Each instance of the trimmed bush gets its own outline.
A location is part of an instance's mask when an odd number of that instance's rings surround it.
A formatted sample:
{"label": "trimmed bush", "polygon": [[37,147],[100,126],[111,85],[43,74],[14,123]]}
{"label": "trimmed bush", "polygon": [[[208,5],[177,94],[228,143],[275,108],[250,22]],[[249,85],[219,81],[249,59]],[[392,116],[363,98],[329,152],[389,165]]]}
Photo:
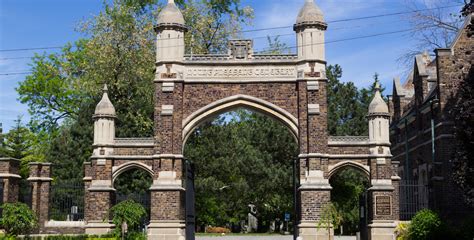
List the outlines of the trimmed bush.
{"label": "trimmed bush", "polygon": [[1,206],[3,209],[3,215],[0,220],[0,224],[5,230],[7,236],[16,236],[24,234],[30,234],[37,226],[37,222],[38,222],[37,218],[35,214],[26,204],[17,202],[18,203],[6,203]]}
{"label": "trimmed bush", "polygon": [[441,221],[439,217],[436,213],[432,211],[427,209],[423,209],[416,214],[412,219],[411,223],[409,227],[409,235],[410,239],[415,240],[424,240],[431,239],[435,236],[436,232],[441,225]]}

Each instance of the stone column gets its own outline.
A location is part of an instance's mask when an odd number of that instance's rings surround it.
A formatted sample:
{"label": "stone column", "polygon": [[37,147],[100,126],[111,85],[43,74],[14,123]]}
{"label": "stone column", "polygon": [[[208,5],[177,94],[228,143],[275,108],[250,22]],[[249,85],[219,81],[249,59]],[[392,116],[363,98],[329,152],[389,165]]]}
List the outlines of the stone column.
{"label": "stone column", "polygon": [[182,81],[182,74],[178,73],[184,70],[183,66],[178,63],[168,64],[162,63],[157,65],[157,77],[155,80],[155,137],[156,141],[155,146],[155,157],[153,165],[153,170],[155,174],[153,184],[150,188],[151,196],[151,210],[150,223],[148,227],[148,239],[153,240],[185,240],[185,190],[182,183],[183,164],[182,145],[183,141],[182,136],[183,106],[182,108],[184,83]]}
{"label": "stone column", "polygon": [[[368,190],[368,211],[369,223],[368,228],[370,240],[394,240],[395,220],[397,219],[398,209],[395,205],[398,205],[398,197],[395,190],[394,183],[392,180],[392,174],[390,160],[381,158],[376,159],[372,159],[378,162],[370,164],[376,168],[372,170],[372,178],[377,178],[371,180],[371,186]],[[398,183],[398,179],[395,178],[395,183]]]}
{"label": "stone column", "polygon": [[42,233],[44,229],[46,223],[49,219],[49,210],[50,190],[52,178],[51,177],[51,163],[40,163],[34,162],[29,164],[30,172],[29,178],[27,179],[30,183],[32,187],[32,204],[31,208],[36,214],[38,218],[39,226],[39,232]]}
{"label": "stone column", "polygon": [[160,155],[159,159],[155,160],[157,169],[155,170],[156,174],[153,184],[150,188],[151,194],[151,210],[150,223],[148,227],[148,239],[155,240],[185,240],[185,190],[182,185],[181,174],[182,170],[183,157],[179,155]]}
{"label": "stone column", "polygon": [[299,235],[302,240],[326,240],[333,236],[333,228],[331,224],[329,227],[329,233],[327,227],[323,225],[319,229],[317,224],[320,223],[322,210],[330,203],[330,192],[332,188],[329,183],[328,179],[324,179],[324,172],[321,170],[311,170],[311,166],[305,168],[310,170],[305,170],[305,176],[300,176],[302,180],[299,190],[300,204],[300,222],[298,226],[299,230]]}
{"label": "stone column", "polygon": [[3,184],[3,195],[2,203],[9,203],[18,202],[19,192],[19,180],[22,178],[19,174],[19,167],[20,161],[16,159],[12,158],[0,158],[0,184]]}
{"label": "stone column", "polygon": [[85,174],[91,174],[91,176],[85,175],[84,179],[86,188],[85,195],[85,208],[86,234],[102,235],[110,232],[114,227],[110,219],[109,210],[114,205],[115,190],[113,187],[111,178],[112,160],[108,159],[102,159],[98,157],[93,157],[92,162],[84,165]]}

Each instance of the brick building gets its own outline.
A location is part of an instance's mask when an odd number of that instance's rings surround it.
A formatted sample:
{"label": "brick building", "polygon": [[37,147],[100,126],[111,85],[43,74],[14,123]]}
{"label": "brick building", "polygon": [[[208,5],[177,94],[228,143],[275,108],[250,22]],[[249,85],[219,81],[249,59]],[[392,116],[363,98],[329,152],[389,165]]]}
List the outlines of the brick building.
{"label": "brick building", "polygon": [[426,203],[426,206],[440,212],[442,216],[453,220],[466,215],[466,211],[474,212],[464,204],[459,188],[453,183],[452,174],[453,170],[452,158],[454,149],[454,122],[449,112],[455,99],[461,82],[466,79],[474,63],[474,42],[472,29],[473,15],[469,14],[466,18],[461,30],[449,48],[435,50],[436,57],[432,59],[428,53],[420,54],[415,57],[413,70],[403,85],[397,77],[393,83],[393,94],[389,98],[389,104],[392,120],[390,130],[390,136],[392,147],[393,160],[400,162],[399,173],[403,180],[408,180],[420,185],[427,185],[428,191],[415,192],[420,203]]}

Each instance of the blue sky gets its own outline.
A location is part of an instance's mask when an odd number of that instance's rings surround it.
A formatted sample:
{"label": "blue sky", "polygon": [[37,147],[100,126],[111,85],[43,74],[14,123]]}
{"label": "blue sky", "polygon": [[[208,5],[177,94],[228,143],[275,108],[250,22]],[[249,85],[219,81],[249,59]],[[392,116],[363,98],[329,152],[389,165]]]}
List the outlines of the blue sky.
{"label": "blue sky", "polygon": [[[99,13],[102,7],[102,0],[0,0],[0,49],[11,49],[56,46],[60,46],[80,38],[81,34],[75,31],[78,23]],[[343,69],[343,81],[352,81],[359,87],[366,87],[371,83],[375,72],[379,72],[382,83],[387,87],[385,94],[391,93],[391,82],[394,77],[403,73],[405,69],[397,63],[397,58],[415,43],[407,32],[376,37],[326,44],[326,58],[329,64],[340,64]],[[407,11],[409,2],[417,5],[421,8],[430,6],[435,0],[315,0],[323,11],[327,21]],[[406,15],[370,19],[330,23],[326,35],[326,41],[331,41],[407,29],[411,27],[406,22]],[[252,6],[255,11],[255,18],[252,25],[245,29],[258,29],[293,25],[299,10],[303,4],[305,0],[242,0],[242,4]],[[0,121],[3,125],[4,131],[8,131],[17,117],[22,115],[25,122],[29,119],[27,106],[20,103],[15,88],[26,75],[14,75],[4,76],[0,75]],[[29,70],[30,59],[14,59],[6,60],[2,58],[30,57],[36,53],[41,53],[45,50],[30,51],[0,52],[0,74],[4,73],[23,72]],[[283,35],[279,38],[290,46],[295,46],[295,39],[292,28],[284,28],[275,30],[246,33],[245,38],[255,38],[255,48],[258,50],[266,47],[266,39],[258,37]],[[455,7],[452,12],[458,12]]]}

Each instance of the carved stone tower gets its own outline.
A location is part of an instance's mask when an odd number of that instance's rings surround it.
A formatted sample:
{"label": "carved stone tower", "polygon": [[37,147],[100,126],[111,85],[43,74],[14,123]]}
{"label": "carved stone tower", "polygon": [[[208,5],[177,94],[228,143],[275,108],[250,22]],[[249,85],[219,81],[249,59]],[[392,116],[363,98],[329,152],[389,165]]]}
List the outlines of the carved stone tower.
{"label": "carved stone tower", "polygon": [[183,61],[185,51],[184,34],[187,30],[184,18],[182,14],[175,4],[173,0],[168,0],[167,6],[160,12],[155,30],[157,34],[157,39],[156,43],[157,49],[157,57],[156,55],[157,62],[179,62]]}
{"label": "carved stone tower", "polygon": [[93,116],[94,122],[94,146],[95,146],[93,156],[107,155],[111,154],[112,148],[108,152],[106,146],[114,143],[115,135],[115,122],[116,114],[115,109],[108,97],[108,90],[107,85],[104,85],[103,91],[103,95],[101,101],[97,105]]}
{"label": "carved stone tower", "polygon": [[318,60],[325,61],[325,47],[324,43],[325,39],[324,36],[327,25],[324,20],[323,14],[319,7],[315,4],[313,0],[306,0],[304,5],[300,11],[298,15],[296,23],[294,26],[294,30],[297,35],[298,57],[299,60]]}

